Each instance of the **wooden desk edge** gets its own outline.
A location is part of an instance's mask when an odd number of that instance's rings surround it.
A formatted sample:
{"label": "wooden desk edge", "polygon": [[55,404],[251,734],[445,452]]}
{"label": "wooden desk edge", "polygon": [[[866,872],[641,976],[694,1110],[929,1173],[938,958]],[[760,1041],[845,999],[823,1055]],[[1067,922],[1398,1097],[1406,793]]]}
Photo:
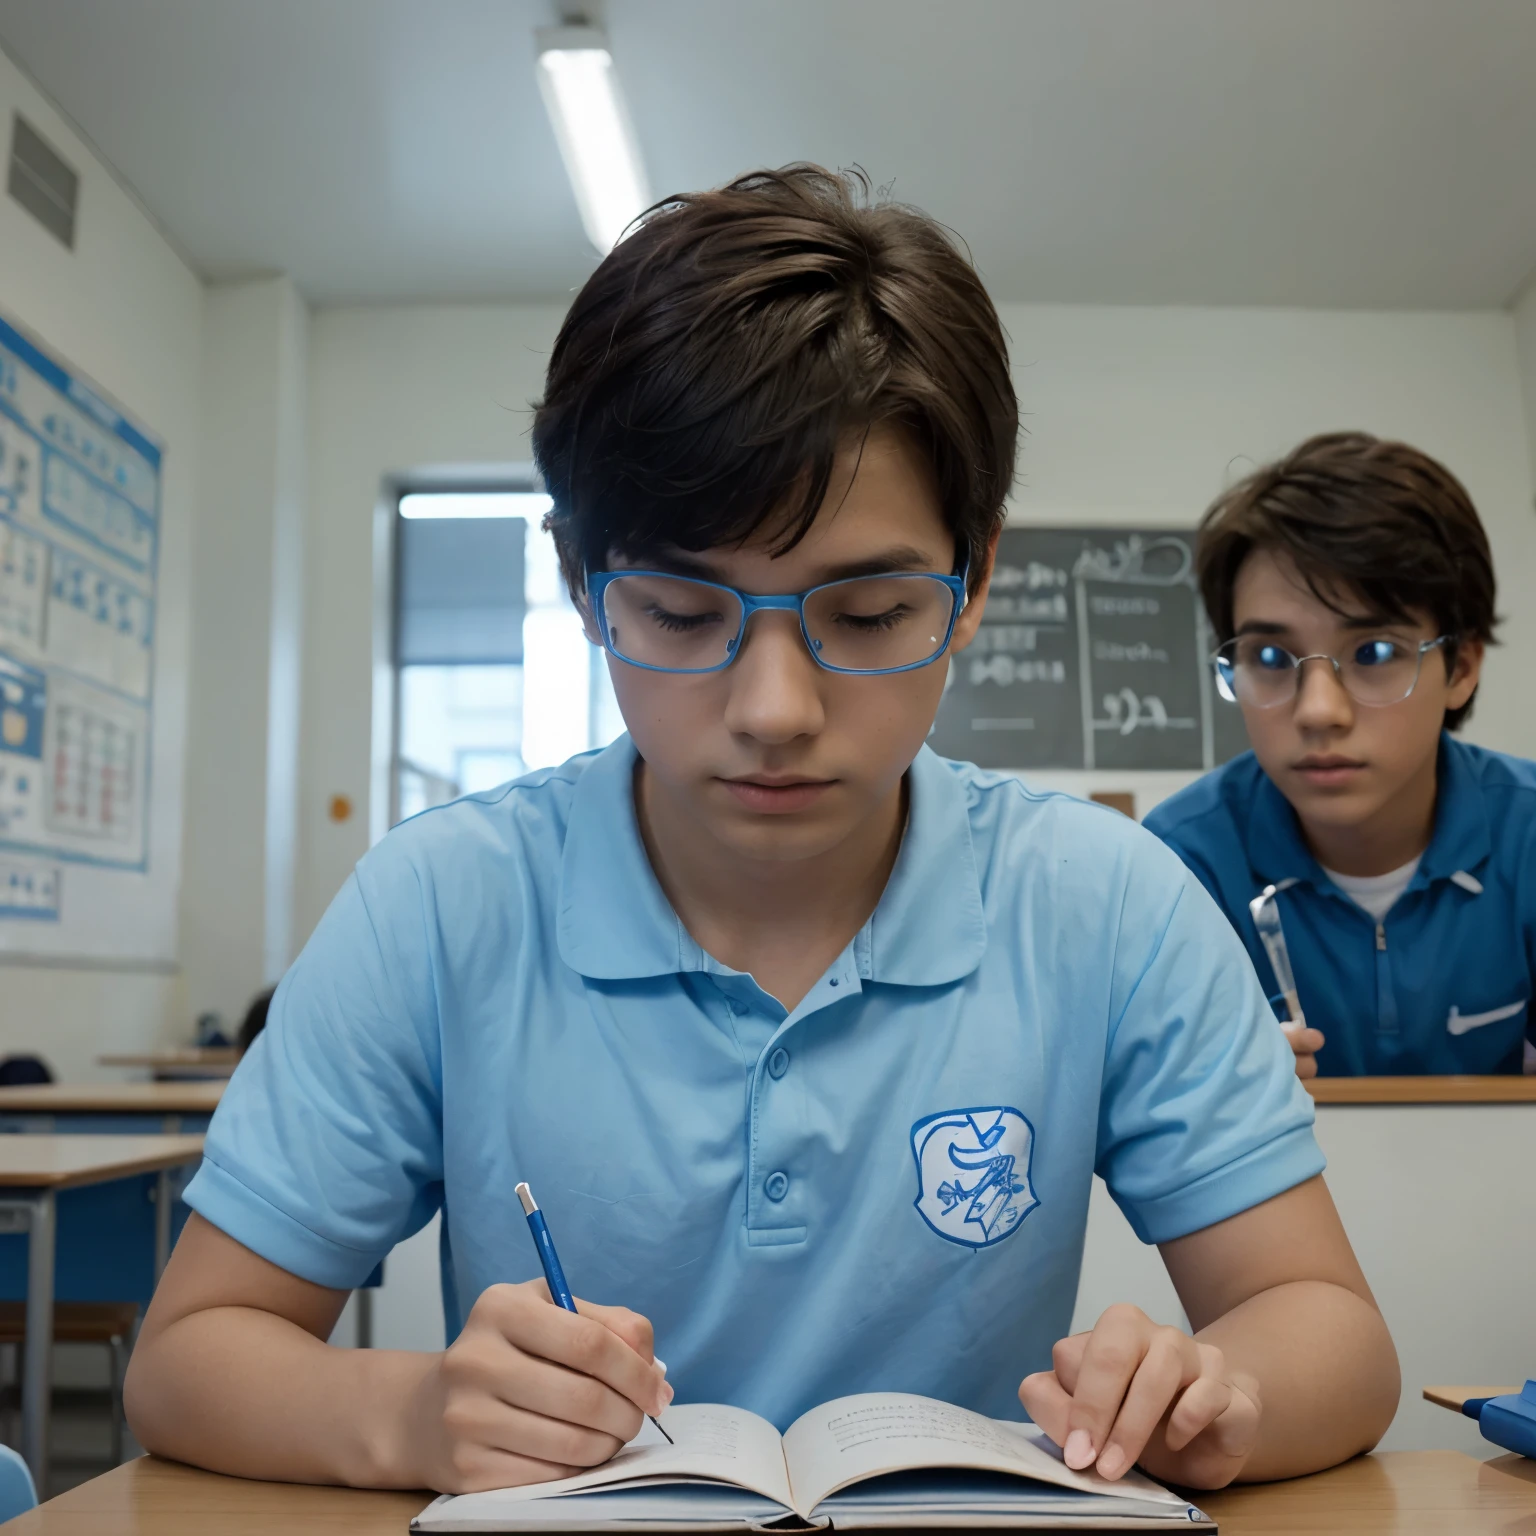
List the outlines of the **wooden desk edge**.
{"label": "wooden desk edge", "polygon": [[1422,1398],[1434,1404],[1458,1413],[1469,1399],[1519,1394],[1520,1386],[1499,1385],[1495,1386],[1457,1386],[1427,1386],[1422,1389]]}
{"label": "wooden desk edge", "polygon": [[1536,1103],[1536,1075],[1494,1076],[1321,1077],[1305,1080],[1304,1085],[1318,1104],[1368,1104]]}
{"label": "wooden desk edge", "polygon": [[239,1047],[192,1048],[155,1052],[102,1054],[96,1057],[97,1066],[134,1067],[218,1065],[236,1063],[239,1058]]}
{"label": "wooden desk edge", "polygon": [[78,1083],[0,1087],[0,1114],[19,1115],[83,1114],[104,1115],[149,1115],[213,1113],[227,1087],[227,1079],[204,1082]]}
{"label": "wooden desk edge", "polygon": [[[167,1536],[202,1536],[209,1531],[256,1536],[283,1529],[322,1530],[338,1536],[404,1536],[410,1519],[431,1502],[431,1493],[363,1490],[250,1481],[211,1473],[143,1455],[28,1512],[6,1528],[21,1536],[104,1536],[132,1529]],[[1268,1485],[1247,1485],[1196,1495],[1196,1502],[1219,1522],[1227,1536],[1272,1536],[1275,1532],[1409,1529],[1371,1518],[1409,1507],[1426,1518],[1411,1527],[1415,1531],[1513,1532],[1508,1518],[1536,1515],[1536,1487],[1520,1458],[1509,1456],[1483,1462],[1454,1451],[1380,1453],[1362,1457],[1316,1475]]]}

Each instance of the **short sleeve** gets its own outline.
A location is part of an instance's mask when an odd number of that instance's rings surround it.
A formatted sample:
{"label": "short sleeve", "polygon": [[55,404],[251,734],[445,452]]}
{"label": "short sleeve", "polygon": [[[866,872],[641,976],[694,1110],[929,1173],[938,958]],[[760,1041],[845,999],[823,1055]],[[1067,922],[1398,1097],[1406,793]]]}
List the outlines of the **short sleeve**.
{"label": "short sleeve", "polygon": [[316,1284],[345,1289],[356,1287],[397,1242],[424,1226],[442,1202],[441,1081],[432,968],[420,882],[408,859],[393,852],[387,842],[367,857],[339,893],[273,999],[266,1028],[238,1067],[210,1126],[203,1163],[185,1198],[205,1219],[272,1263]]}
{"label": "short sleeve", "polygon": [[1203,886],[1170,852],[1149,838],[1139,840],[1126,888],[1115,952],[1111,1023],[1106,1047],[1095,1166],[1142,1241],[1161,1243],[1224,1220],[1321,1173],[1325,1161],[1313,1134],[1313,1103],[1295,1075],[1295,1057],[1276,1022],[1243,945]]}

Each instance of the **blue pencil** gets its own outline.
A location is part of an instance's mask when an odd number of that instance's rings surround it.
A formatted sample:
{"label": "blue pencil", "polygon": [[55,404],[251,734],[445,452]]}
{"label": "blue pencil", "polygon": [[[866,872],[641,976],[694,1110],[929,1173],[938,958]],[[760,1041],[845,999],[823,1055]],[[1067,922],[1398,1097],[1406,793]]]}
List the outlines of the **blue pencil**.
{"label": "blue pencil", "polygon": [[[555,1304],[567,1311],[576,1313],[578,1309],[565,1276],[546,1221],[526,1181],[516,1184],[516,1192],[532,1232],[548,1287]],[[670,1435],[654,1416],[647,1415],[670,1444],[675,1444]]]}

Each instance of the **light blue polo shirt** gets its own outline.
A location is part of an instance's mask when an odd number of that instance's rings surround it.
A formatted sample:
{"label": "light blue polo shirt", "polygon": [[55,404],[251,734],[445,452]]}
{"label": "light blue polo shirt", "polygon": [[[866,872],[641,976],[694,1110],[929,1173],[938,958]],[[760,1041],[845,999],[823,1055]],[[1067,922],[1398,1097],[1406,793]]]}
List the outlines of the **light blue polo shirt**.
{"label": "light blue polo shirt", "polygon": [[1536,764],[1488,750],[1442,732],[1437,762],[1437,802],[1432,839],[1403,894],[1379,923],[1332,882],[1306,845],[1296,815],[1250,751],[1156,807],[1145,822],[1181,856],[1226,912],[1267,986],[1279,991],[1247,903],[1273,882],[1303,1014],[1326,1038],[1317,1060],[1320,1075],[1518,1074],[1536,1055],[1536,1009]]}
{"label": "light blue polo shirt", "polygon": [[268,1260],[321,1285],[354,1287],[394,1245],[443,1208],[449,1336],[485,1287],[541,1273],[513,1188],[528,1179],[542,1203],[576,1294],[648,1314],[680,1400],[741,1404],[781,1426],[830,1397],[873,1389],[919,1392],[1016,1419],[1020,1378],[1046,1366],[1073,1313],[1092,1175],[1098,1170],[1145,1241],[1174,1239],[1264,1201],[1322,1170],[1309,1101],[1244,950],[1202,887],[1160,842],[1117,813],[922,752],[910,770],[910,819],[890,882],[873,916],[793,1012],[698,947],[669,906],[647,861],[633,811],[634,748],[624,737],[607,750],[425,813],[395,829],[360,863],[275,996],[267,1029],[230,1082],[187,1199],[204,1217]]}

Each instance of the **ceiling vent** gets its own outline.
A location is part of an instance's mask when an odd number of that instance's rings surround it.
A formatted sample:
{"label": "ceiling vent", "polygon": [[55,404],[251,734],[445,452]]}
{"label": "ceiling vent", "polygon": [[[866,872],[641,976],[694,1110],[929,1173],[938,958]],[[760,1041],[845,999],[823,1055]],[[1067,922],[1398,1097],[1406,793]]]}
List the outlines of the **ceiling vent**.
{"label": "ceiling vent", "polygon": [[19,113],[14,115],[7,183],[8,193],[69,249],[74,247],[79,176]]}

